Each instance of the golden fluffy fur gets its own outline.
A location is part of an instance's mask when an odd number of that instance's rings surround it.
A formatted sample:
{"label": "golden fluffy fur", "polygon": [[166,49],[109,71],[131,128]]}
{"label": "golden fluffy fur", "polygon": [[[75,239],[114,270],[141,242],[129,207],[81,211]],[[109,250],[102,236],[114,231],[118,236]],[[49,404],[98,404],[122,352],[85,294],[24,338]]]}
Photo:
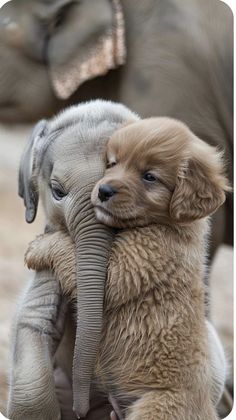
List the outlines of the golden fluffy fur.
{"label": "golden fluffy fur", "polygon": [[[203,283],[206,239],[208,222],[206,216],[212,213],[223,203],[228,186],[224,173],[221,154],[194,136],[192,132],[180,122],[166,118],[153,118],[130,124],[118,130],[109,140],[107,150],[108,168],[103,178],[95,187],[92,194],[92,201],[98,219],[111,226],[122,228],[117,234],[110,257],[105,295],[103,332],[96,363],[95,376],[102,390],[111,394],[119,404],[125,420],[214,420],[218,418],[211,399],[211,381],[208,340],[204,316],[204,290]],[[52,234],[44,235],[31,244],[26,256],[28,266],[35,269],[52,268],[58,276],[64,291],[76,298],[76,282],[74,247],[67,233],[57,232]],[[99,196],[100,186],[112,187],[114,194],[103,200]]]}

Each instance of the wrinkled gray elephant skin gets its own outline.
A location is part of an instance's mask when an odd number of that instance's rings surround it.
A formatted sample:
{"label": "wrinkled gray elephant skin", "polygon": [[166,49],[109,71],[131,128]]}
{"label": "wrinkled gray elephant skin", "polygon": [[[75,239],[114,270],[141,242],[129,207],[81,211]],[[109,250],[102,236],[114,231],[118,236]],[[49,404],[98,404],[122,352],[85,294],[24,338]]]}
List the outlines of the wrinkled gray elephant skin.
{"label": "wrinkled gray elephant skin", "polygon": [[[104,155],[106,142],[113,131],[128,120],[134,120],[139,117],[122,105],[99,101],[89,103],[69,108],[50,121],[43,120],[36,125],[35,129],[22,157],[19,178],[19,194],[24,199],[27,222],[32,222],[36,215],[39,196],[41,198],[46,214],[46,230],[51,231],[63,229],[69,233],[74,241],[77,252],[77,277],[78,281],[76,333],[73,367],[73,398],[75,412],[83,417],[88,413],[91,381],[102,327],[104,290],[109,253],[113,234],[112,230],[96,221],[91,202],[91,192],[95,184],[103,175],[105,167]],[[56,347],[51,345],[45,354],[47,336],[52,340],[59,303],[53,301],[53,293],[47,297],[48,289],[50,285],[55,289],[55,300],[59,294],[52,276],[48,273],[49,283],[48,287],[45,280],[47,273],[38,273],[25,295],[17,318],[11,380],[11,389],[8,414],[13,419],[52,419],[59,411],[51,381],[47,382],[51,376],[52,367],[47,371],[46,367],[50,365]],[[44,405],[47,415],[38,418],[38,408],[40,404]],[[29,402],[24,400],[25,407],[21,401],[25,387],[30,396]],[[32,336],[42,331],[36,349]],[[39,321],[31,321],[34,314],[34,308],[40,313]],[[32,378],[29,372],[31,365],[36,367]],[[44,400],[45,379],[47,384],[46,404]],[[26,368],[28,356],[32,363]],[[42,291],[38,288],[42,284]],[[28,334],[29,340],[25,341]],[[62,337],[58,334],[58,340]]]}

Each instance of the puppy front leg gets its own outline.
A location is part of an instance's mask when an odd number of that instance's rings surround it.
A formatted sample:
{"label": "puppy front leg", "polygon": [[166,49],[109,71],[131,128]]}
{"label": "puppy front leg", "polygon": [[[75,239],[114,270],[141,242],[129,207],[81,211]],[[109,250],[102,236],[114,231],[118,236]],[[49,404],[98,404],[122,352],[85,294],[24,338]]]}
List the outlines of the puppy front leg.
{"label": "puppy front leg", "polygon": [[146,393],[131,406],[129,408],[126,413],[125,420],[217,420],[219,419],[211,403],[202,400],[202,406],[192,403],[191,396],[181,392],[176,391],[176,392],[161,390],[156,391],[151,391]]}
{"label": "puppy front leg", "polygon": [[60,287],[53,274],[47,271],[43,271],[40,273],[35,273],[23,295],[16,317],[13,333],[13,346],[10,376],[10,389],[8,403],[8,417],[13,420],[55,420],[60,418],[60,408],[56,397],[54,384],[53,373],[52,359],[62,336],[65,316],[65,305],[62,301]]}
{"label": "puppy front leg", "polygon": [[25,255],[25,261],[29,269],[40,271],[43,270],[53,270],[61,285],[62,291],[71,298],[76,298],[77,294],[76,281],[76,262],[74,245],[69,235],[61,230],[53,233],[48,233],[38,236],[35,240],[31,242]]}
{"label": "puppy front leg", "polygon": [[175,395],[168,391],[161,390],[159,391],[151,391],[146,393],[128,408],[125,416],[125,420],[190,420],[190,418],[185,415],[184,411],[181,407],[181,400],[177,402]]}

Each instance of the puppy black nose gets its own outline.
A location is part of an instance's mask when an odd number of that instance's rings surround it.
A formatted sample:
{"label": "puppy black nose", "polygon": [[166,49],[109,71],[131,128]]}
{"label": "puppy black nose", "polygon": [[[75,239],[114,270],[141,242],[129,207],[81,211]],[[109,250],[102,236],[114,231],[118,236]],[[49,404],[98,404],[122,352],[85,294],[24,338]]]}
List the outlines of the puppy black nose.
{"label": "puppy black nose", "polygon": [[116,192],[115,188],[110,185],[106,184],[102,184],[99,188],[98,196],[101,202],[108,201]]}

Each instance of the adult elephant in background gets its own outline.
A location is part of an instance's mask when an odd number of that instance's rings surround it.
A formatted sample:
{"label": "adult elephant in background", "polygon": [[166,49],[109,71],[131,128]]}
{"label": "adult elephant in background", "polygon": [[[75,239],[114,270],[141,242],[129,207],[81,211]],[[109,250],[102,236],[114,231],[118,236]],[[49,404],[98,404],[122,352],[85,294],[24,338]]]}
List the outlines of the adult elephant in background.
{"label": "adult elephant in background", "polygon": [[[233,34],[233,15],[228,6],[219,0],[129,0],[12,0],[0,9],[0,121],[18,121],[33,120],[50,115],[67,104],[97,98],[111,99],[123,103],[144,117],[152,115],[166,115],[182,120],[201,138],[211,144],[221,146],[226,152],[229,179],[232,180],[232,156]],[[211,251],[211,256],[220,242],[232,243],[232,202],[231,197],[214,217],[214,227]]]}

